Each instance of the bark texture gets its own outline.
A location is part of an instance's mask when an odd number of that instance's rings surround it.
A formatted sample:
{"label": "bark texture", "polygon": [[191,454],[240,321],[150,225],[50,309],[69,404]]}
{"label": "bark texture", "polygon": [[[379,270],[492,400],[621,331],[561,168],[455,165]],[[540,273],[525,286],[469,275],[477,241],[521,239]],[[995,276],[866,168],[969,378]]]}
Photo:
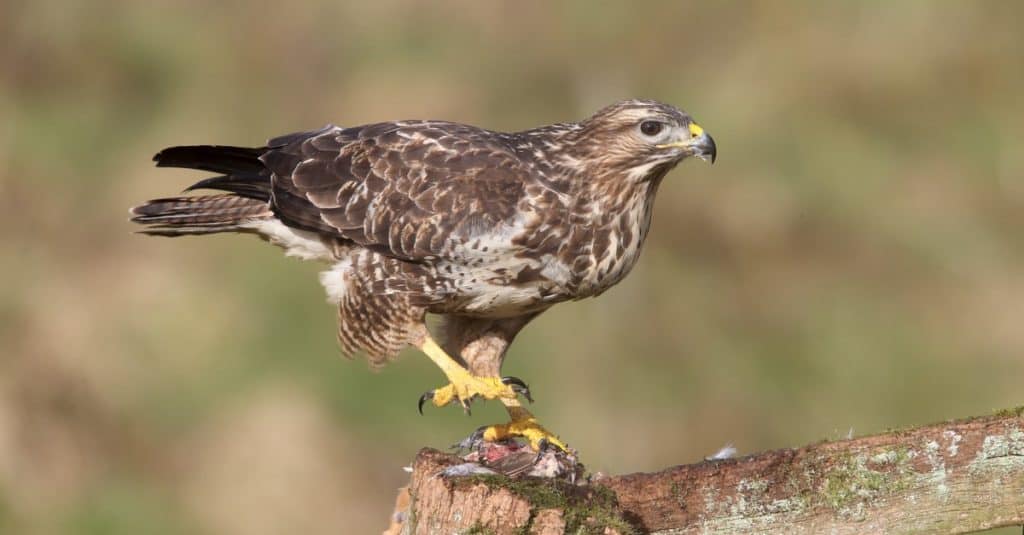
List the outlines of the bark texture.
{"label": "bark texture", "polygon": [[671,467],[656,473],[638,473],[603,478],[583,485],[534,478],[512,479],[497,475],[450,477],[438,475],[443,468],[463,462],[457,457],[424,448],[414,463],[406,505],[399,505],[388,533],[425,534],[485,533],[489,534],[630,533],[678,534],[701,533],[857,534],[870,533],[965,533],[997,527],[1024,524],[1024,420],[1020,409],[989,416],[942,423],[859,438],[766,452],[746,457]]}

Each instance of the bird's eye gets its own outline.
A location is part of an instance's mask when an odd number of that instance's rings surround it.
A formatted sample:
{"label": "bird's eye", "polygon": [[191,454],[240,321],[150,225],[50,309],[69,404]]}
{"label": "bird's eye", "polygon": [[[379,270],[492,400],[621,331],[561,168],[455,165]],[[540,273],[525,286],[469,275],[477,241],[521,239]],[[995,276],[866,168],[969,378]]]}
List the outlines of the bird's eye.
{"label": "bird's eye", "polygon": [[643,121],[640,125],[640,132],[646,136],[654,136],[661,132],[663,128],[663,123],[656,121]]}

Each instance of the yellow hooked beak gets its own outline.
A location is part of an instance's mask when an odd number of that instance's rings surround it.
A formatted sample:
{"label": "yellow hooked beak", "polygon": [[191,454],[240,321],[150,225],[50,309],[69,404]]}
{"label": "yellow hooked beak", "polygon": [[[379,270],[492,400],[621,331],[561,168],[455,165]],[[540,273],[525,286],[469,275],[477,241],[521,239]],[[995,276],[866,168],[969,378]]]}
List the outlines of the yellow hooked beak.
{"label": "yellow hooked beak", "polygon": [[657,145],[657,148],[680,148],[687,149],[690,154],[710,163],[714,163],[717,153],[716,145],[712,137],[705,132],[703,128],[692,121],[688,126],[690,136],[689,139],[682,140],[667,144]]}

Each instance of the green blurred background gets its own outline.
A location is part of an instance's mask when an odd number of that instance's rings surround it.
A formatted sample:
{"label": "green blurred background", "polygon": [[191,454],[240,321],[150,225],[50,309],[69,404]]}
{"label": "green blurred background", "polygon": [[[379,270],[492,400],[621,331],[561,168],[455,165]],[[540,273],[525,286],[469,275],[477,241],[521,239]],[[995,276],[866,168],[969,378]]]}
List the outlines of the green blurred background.
{"label": "green blurred background", "polygon": [[1011,2],[605,3],[376,2],[34,1],[0,2],[0,237],[0,533],[370,533],[384,528],[405,466],[422,446],[442,447],[505,415],[499,406],[478,403],[471,418],[453,408],[416,414],[416,398],[443,379],[427,360],[413,351],[379,373],[337,356],[334,316],[315,277],[320,266],[299,262],[252,238],[232,236],[170,240],[133,236],[126,209],[142,200],[176,192],[203,174],[153,168],[149,157],[163,146],[194,143],[259,144],[272,135],[322,126],[407,118],[445,118],[507,131],[580,118],[619,98],[646,97],[671,102],[691,112],[719,143],[718,164],[685,163],[661,187],[652,234],[633,275],[598,299],[558,306],[527,328],[511,350],[505,371],[531,382],[538,416],[581,452],[588,468],[615,474],[699,460],[729,442],[745,453],[991,411],[1024,402],[1019,382],[1024,375],[1024,239],[1024,36],[1024,4]]}

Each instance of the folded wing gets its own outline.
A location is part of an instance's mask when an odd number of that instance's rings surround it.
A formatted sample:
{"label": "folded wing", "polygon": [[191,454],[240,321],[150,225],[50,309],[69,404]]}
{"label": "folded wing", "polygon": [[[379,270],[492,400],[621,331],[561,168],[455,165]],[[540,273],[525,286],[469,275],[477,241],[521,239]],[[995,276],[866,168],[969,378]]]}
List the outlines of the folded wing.
{"label": "folded wing", "polygon": [[346,129],[335,127],[273,139],[260,158],[272,174],[272,207],[276,215],[288,225],[340,237],[378,252],[406,261],[427,261],[451,257],[458,243],[492,232],[515,217],[529,171],[496,133],[453,123],[423,121],[376,124]]}

